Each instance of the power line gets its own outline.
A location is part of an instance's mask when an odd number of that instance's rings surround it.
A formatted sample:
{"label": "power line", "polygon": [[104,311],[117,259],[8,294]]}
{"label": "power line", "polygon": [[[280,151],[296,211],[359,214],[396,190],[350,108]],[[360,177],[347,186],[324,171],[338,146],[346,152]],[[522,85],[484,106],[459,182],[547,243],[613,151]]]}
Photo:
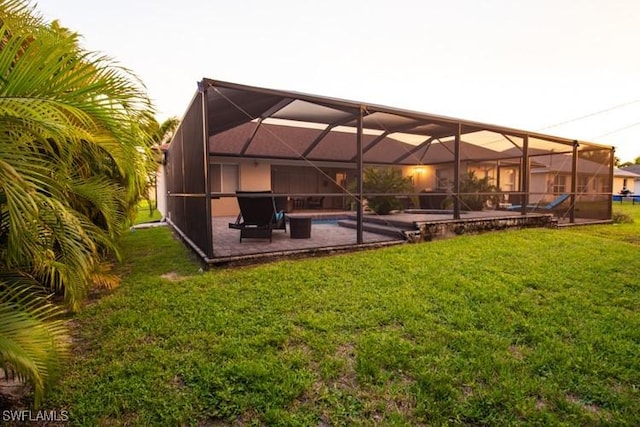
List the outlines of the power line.
{"label": "power line", "polygon": [[[640,103],[640,99],[636,99],[631,101],[620,104],[610,107],[578,117],[560,122],[555,124],[540,128],[537,129],[536,132],[540,132],[545,130],[563,125],[601,114],[602,114],[621,108],[628,106],[633,104]],[[638,122],[619,129],[600,135],[590,138],[590,140],[593,140],[619,132],[638,125],[640,124],[640,122]],[[494,144],[499,143],[505,141],[501,138],[493,140],[484,143],[483,146],[485,147]]]}
{"label": "power line", "polygon": [[[547,129],[556,127],[577,121],[594,116],[612,111],[621,108],[640,102],[640,98],[635,100],[620,104],[601,110],[578,117],[561,122],[538,129],[538,131],[546,130]],[[635,124],[628,127],[631,127],[637,125],[637,123]],[[614,131],[610,133],[614,133],[618,131]]]}
{"label": "power line", "polygon": [[640,122],[636,122],[627,126],[608,132],[591,138],[593,139],[597,139],[601,138],[605,136],[608,136],[615,133],[620,132],[627,129],[640,125]]}

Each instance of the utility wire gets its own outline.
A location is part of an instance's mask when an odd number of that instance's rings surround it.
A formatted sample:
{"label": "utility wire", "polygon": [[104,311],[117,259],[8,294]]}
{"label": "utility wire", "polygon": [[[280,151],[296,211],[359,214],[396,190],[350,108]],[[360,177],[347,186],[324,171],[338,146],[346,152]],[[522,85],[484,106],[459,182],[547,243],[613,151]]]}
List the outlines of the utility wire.
{"label": "utility wire", "polygon": [[[537,129],[535,132],[540,132],[548,129],[557,127],[584,119],[602,114],[638,103],[640,103],[640,99],[636,99],[631,101],[620,104],[600,110],[574,118],[570,119],[554,124]],[[599,138],[613,134],[627,129],[633,127],[640,125],[640,121],[630,125],[596,136],[589,138],[591,140],[595,140]],[[498,138],[481,144],[485,147],[498,143],[503,142],[504,138]]]}
{"label": "utility wire", "polygon": [[640,125],[640,122],[636,122],[632,124],[603,134],[593,137],[593,139],[596,139],[611,135],[636,126]]}
{"label": "utility wire", "polygon": [[621,108],[640,102],[640,98],[635,100],[620,104],[601,110],[581,116],[561,122],[544,127],[538,129],[537,131],[540,131],[560,126],[577,121],[587,118],[602,114]]}

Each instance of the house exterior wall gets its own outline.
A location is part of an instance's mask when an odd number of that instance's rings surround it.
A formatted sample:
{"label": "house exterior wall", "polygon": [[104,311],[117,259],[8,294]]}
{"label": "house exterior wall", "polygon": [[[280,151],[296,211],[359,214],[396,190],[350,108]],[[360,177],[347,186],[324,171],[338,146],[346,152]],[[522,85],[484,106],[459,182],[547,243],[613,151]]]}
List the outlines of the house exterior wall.
{"label": "house exterior wall", "polygon": [[248,191],[271,190],[271,163],[262,161],[241,161],[239,167],[239,180],[240,190]]}
{"label": "house exterior wall", "polygon": [[[248,191],[271,190],[271,164],[265,161],[241,160],[234,162],[221,162],[214,159],[209,163],[221,163],[227,165],[237,165],[238,169],[238,188],[232,189],[225,189],[225,191],[232,191],[239,190]],[[211,202],[212,208],[212,217],[236,216],[239,212],[239,207],[235,197],[223,197],[215,198],[215,195]]]}
{"label": "house exterior wall", "polygon": [[548,174],[544,173],[534,173],[536,174],[531,174],[529,188],[530,193],[529,198],[529,204],[535,204],[541,201],[545,194],[549,189],[548,185],[549,183],[549,179],[553,179]]}
{"label": "house exterior wall", "polygon": [[496,168],[495,162],[490,164],[476,165],[469,165],[466,170],[469,172],[473,172],[477,178],[482,179],[488,176],[490,184],[497,185]]}
{"label": "house exterior wall", "polygon": [[[212,163],[232,164],[238,167],[238,190],[272,190],[272,181],[275,186],[274,192],[288,193],[340,192],[336,185],[324,186],[318,172],[302,163],[295,167],[292,163],[284,167],[280,177],[276,176],[279,166],[266,160],[239,159],[225,160],[216,159]],[[449,165],[418,165],[402,167],[403,176],[412,178],[416,192],[437,190],[439,178],[449,183],[453,181],[453,171]],[[552,201],[558,192],[554,192],[554,177],[556,173],[538,171],[531,172],[529,203],[534,204]],[[212,213],[213,217],[234,216],[240,211],[235,197],[220,197],[212,199]],[[505,184],[509,181],[516,181],[513,185],[503,185],[500,191],[518,191],[519,173],[518,168],[506,168],[500,171],[501,184]],[[497,168],[480,168],[475,165],[462,165],[464,170],[472,170],[480,177],[487,175],[492,178],[493,183],[497,181]],[[622,177],[615,177],[613,185],[614,195],[622,189],[623,181]],[[564,178],[564,194],[571,190],[571,175],[561,174]],[[633,193],[636,187],[633,178],[627,178],[627,186]],[[599,184],[595,187],[589,186],[588,193],[604,191]],[[160,185],[164,185],[164,179],[158,179],[159,194],[166,194],[165,190],[160,191]],[[335,165],[324,168],[332,173],[340,169]],[[514,169],[508,172],[515,175],[507,180],[504,171],[508,169]],[[328,198],[325,208],[340,208],[340,206],[329,206],[332,198]],[[159,209],[164,216],[163,209],[159,200]],[[340,204],[340,199],[336,198],[336,203]]]}
{"label": "house exterior wall", "polygon": [[411,177],[416,190],[418,192],[423,190],[430,191],[434,190],[436,186],[435,171],[434,166],[421,165],[417,166],[407,166],[402,168],[402,174],[406,177]]}
{"label": "house exterior wall", "polygon": [[167,210],[167,192],[164,165],[160,164],[156,172],[156,188],[157,198],[156,202],[157,210],[161,213],[163,220],[166,216]]}
{"label": "house exterior wall", "polygon": [[614,176],[613,181],[612,194],[620,194],[624,186],[624,185],[626,179],[626,187],[632,194],[636,194],[636,180],[632,177],[619,177]]}
{"label": "house exterior wall", "polygon": [[236,199],[231,197],[224,197],[226,198],[211,199],[212,211],[212,216],[215,217],[232,216],[236,216],[239,212],[239,207]]}

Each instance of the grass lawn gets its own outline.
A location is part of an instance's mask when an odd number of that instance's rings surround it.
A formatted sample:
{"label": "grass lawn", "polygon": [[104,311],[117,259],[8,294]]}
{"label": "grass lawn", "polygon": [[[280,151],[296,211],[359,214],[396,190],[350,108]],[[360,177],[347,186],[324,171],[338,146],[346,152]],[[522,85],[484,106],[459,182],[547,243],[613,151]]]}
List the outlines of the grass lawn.
{"label": "grass lawn", "polygon": [[186,249],[164,228],[137,230],[126,236],[126,261],[119,267],[124,279],[119,289],[90,302],[74,322],[74,353],[59,384],[44,406],[69,410],[73,425],[367,425],[640,425],[640,206],[614,205],[635,218],[635,224],[580,227],[557,230],[539,229],[499,232],[314,259],[285,261],[257,266],[203,272]]}
{"label": "grass lawn", "polygon": [[162,217],[161,213],[153,207],[151,209],[151,214],[148,200],[143,200],[138,204],[136,216],[134,220],[134,224],[138,224],[150,222],[159,221]]}

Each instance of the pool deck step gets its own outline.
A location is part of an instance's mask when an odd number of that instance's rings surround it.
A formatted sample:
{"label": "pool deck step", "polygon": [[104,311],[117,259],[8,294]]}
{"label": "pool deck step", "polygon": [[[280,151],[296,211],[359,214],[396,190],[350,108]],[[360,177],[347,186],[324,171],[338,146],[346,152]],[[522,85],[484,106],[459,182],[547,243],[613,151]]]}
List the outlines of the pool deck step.
{"label": "pool deck step", "polygon": [[[401,218],[397,218],[393,215],[385,215],[365,214],[363,218],[365,223],[373,224],[377,224],[389,227],[393,227],[405,230],[417,228],[416,222],[412,220],[408,221],[406,217]],[[354,221],[357,221],[357,217],[355,214],[351,214],[346,219]]]}
{"label": "pool deck step", "polygon": [[[386,224],[379,222],[364,221],[363,224],[363,231],[371,232],[396,238],[407,239],[407,232],[415,232],[416,228],[408,228],[406,223],[404,224],[390,223]],[[356,229],[357,227],[357,221],[350,219],[338,220],[338,226]]]}

